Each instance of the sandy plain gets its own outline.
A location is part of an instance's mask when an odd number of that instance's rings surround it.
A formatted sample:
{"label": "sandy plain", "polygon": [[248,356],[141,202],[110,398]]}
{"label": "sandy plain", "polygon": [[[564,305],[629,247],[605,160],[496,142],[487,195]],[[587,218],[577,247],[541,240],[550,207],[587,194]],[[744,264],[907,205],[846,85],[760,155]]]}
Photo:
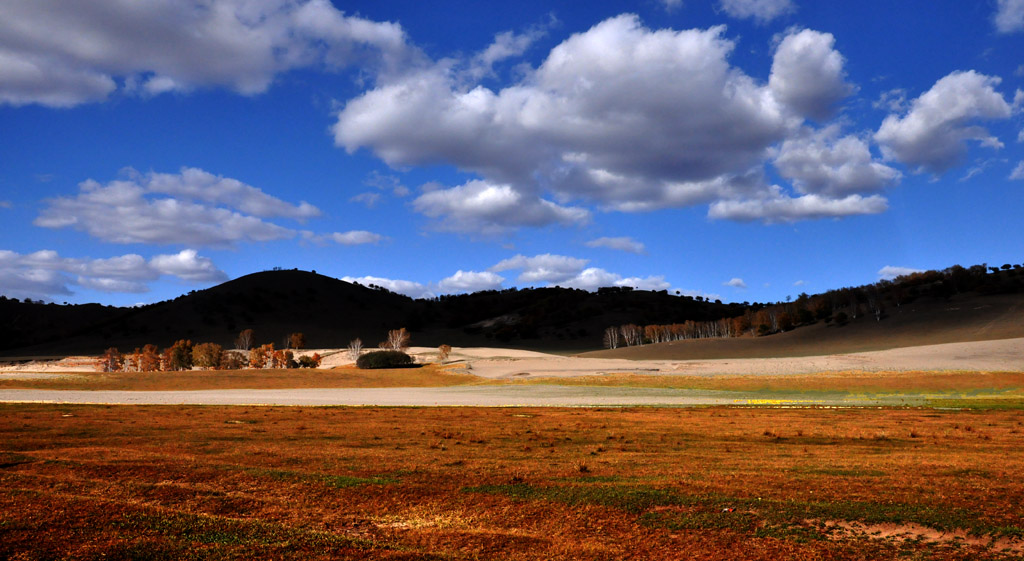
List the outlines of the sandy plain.
{"label": "sandy plain", "polygon": [[[836,372],[963,371],[1024,372],[1024,339],[1003,340],[922,346],[862,353],[789,358],[651,361],[570,357],[520,350],[485,348],[455,348],[447,361],[454,371],[468,373],[487,381],[530,380],[540,378],[574,378],[628,373],[652,376],[778,376]],[[544,386],[486,385],[428,388],[373,388],[235,389],[186,391],[80,391],[33,389],[0,389],[0,402],[179,404],[263,405],[442,406],[584,406],[667,405],[674,406],[748,404],[758,402],[758,396],[723,394],[711,391],[652,388],[561,386],[556,383]],[[88,365],[77,357],[65,363],[27,364],[0,368],[0,379],[26,379],[77,375],[66,366],[73,363],[80,374]],[[346,353],[337,350],[322,349],[324,369],[352,364]],[[436,361],[436,349],[417,347],[409,350],[421,362]],[[844,396],[833,396],[815,401],[819,405],[852,405]],[[856,404],[889,405],[884,395],[866,404],[860,397]]]}

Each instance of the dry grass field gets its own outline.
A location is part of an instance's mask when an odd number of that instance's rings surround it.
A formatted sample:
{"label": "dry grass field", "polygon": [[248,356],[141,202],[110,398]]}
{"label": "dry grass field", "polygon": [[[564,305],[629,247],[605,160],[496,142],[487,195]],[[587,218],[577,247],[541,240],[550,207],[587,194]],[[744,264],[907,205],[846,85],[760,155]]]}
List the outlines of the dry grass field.
{"label": "dry grass field", "polygon": [[826,404],[840,402],[858,404],[907,404],[972,408],[1024,408],[1024,372],[918,371],[860,372],[832,372],[811,374],[694,376],[635,373],[612,373],[600,375],[484,379],[464,372],[459,364],[441,365],[429,364],[419,368],[383,370],[362,370],[349,366],[325,370],[263,370],[118,373],[79,372],[42,378],[24,377],[0,378],[0,389],[95,391],[130,391],[163,392],[245,389],[251,390],[389,388],[414,397],[417,389],[472,386],[487,394],[487,388],[506,387],[554,386],[579,389],[580,403],[586,405],[587,388],[641,388],[677,390],[737,399],[739,403],[781,403]]}
{"label": "dry grass field", "polygon": [[328,369],[265,369],[152,372],[75,372],[43,378],[0,377],[0,389],[99,390],[123,390],[146,391],[248,389],[323,388],[338,388],[439,387],[468,384],[478,381],[477,377],[456,372],[451,368],[429,364],[418,368],[363,370],[351,366]]}
{"label": "dry grass field", "polygon": [[692,409],[316,408],[0,405],[0,558],[5,559],[875,559],[1014,559],[1024,555],[1024,454],[1024,410],[696,408]]}

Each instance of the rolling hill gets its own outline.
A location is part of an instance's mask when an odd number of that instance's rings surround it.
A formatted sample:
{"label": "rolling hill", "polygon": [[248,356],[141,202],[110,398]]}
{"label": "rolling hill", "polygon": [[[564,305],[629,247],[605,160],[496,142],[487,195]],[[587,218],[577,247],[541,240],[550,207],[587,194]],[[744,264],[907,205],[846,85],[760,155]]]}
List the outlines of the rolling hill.
{"label": "rolling hill", "polygon": [[742,307],[675,296],[662,292],[604,289],[596,293],[566,288],[513,289],[417,300],[376,287],[371,288],[306,271],[276,270],[247,275],[206,290],[194,291],[171,300],[136,308],[115,308],[96,305],[61,305],[0,299],[0,357],[40,357],[98,353],[111,346],[126,350],[152,343],[164,348],[180,338],[198,342],[214,342],[230,348],[241,329],[254,329],[256,343],[273,342],[279,346],[289,333],[304,332],[309,348],[343,347],[358,336],[369,348],[384,339],[388,330],[406,326],[413,334],[413,344],[432,346],[441,344],[511,346],[561,351],[598,349],[605,326],[627,322],[658,322],[705,321],[742,313]]}
{"label": "rolling hill", "polygon": [[[217,343],[229,349],[242,329],[254,329],[256,344],[271,342],[280,347],[290,333],[303,332],[309,348],[340,348],[359,337],[367,348],[384,339],[388,330],[406,327],[413,335],[413,345],[497,346],[637,359],[695,359],[799,356],[866,351],[925,344],[1024,337],[1024,268],[989,268],[979,266],[923,272],[866,286],[839,289],[812,296],[803,294],[794,302],[767,304],[728,304],[666,293],[607,287],[595,292],[564,288],[511,289],[416,300],[373,286],[363,286],[300,270],[273,270],[247,275],[220,285],[147,306],[122,309],[98,305],[59,305],[0,298],[0,357],[10,360],[98,353],[111,346],[126,351],[151,343],[163,348],[180,339]],[[605,329],[626,324],[671,326],[702,338],[599,351]],[[713,338],[724,331],[735,336]]]}
{"label": "rolling hill", "polygon": [[822,322],[763,337],[741,337],[686,340],[590,352],[580,355],[586,357],[621,358],[637,360],[703,360],[737,358],[773,358],[853,353],[934,344],[1018,338],[1024,338],[1024,294],[981,295],[970,293],[946,298],[924,298],[891,311],[880,321],[869,315],[862,316],[843,325]]}

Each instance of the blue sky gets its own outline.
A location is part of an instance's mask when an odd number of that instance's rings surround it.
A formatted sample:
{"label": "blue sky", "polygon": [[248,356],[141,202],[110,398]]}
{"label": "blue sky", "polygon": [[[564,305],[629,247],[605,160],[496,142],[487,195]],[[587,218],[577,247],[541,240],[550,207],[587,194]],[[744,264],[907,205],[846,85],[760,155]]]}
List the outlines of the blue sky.
{"label": "blue sky", "polygon": [[1024,0],[831,3],[784,0],[593,2],[329,2],[325,0],[172,0],[0,1],[0,292],[10,297],[123,305],[154,302],[272,267],[305,269],[419,296],[518,286],[634,286],[737,301],[766,301],[864,283],[916,269],[1024,262]]}

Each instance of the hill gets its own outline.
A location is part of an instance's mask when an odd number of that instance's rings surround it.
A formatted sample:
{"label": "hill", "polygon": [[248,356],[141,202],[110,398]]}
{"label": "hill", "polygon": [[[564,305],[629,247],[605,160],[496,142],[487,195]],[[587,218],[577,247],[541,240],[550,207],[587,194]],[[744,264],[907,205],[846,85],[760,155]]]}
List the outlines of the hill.
{"label": "hill", "polygon": [[254,329],[256,344],[271,342],[280,347],[290,333],[304,332],[308,348],[339,348],[358,336],[368,348],[385,339],[388,330],[406,327],[413,335],[414,345],[500,346],[568,353],[591,351],[601,347],[603,337],[630,327],[631,345],[644,341],[658,344],[599,351],[596,356],[673,359],[780,357],[856,352],[937,343],[1024,337],[1024,267],[1007,265],[999,269],[980,265],[922,272],[866,286],[837,289],[813,296],[802,293],[794,302],[770,304],[726,304],[661,292],[604,287],[596,292],[565,288],[511,289],[415,300],[372,285],[362,286],[306,271],[279,270],[256,273],[164,302],[133,308],[115,308],[96,304],[64,306],[0,298],[0,357],[39,357],[102,353],[108,346],[126,350],[152,343],[163,349],[179,339],[217,343],[230,349],[240,330]]}
{"label": "hill", "polygon": [[1005,339],[1024,337],[1024,293],[987,295],[968,293],[945,298],[923,298],[892,311],[878,322],[873,316],[864,315],[843,325],[821,321],[784,332],[765,336],[693,339],[589,352],[580,356],[596,358],[621,358],[637,360],[703,360],[737,358],[776,358],[854,353],[935,344]]}
{"label": "hill", "polygon": [[0,299],[0,356],[11,358],[96,354],[111,346],[126,350],[151,343],[164,348],[178,339],[217,343],[230,349],[240,330],[253,328],[257,343],[273,342],[279,346],[291,332],[305,333],[308,347],[333,348],[345,346],[359,336],[369,348],[384,339],[388,330],[405,327],[411,331],[416,345],[509,346],[561,351],[597,349],[605,326],[625,322],[656,322],[707,321],[742,313],[742,307],[653,292],[618,288],[602,289],[595,293],[567,288],[512,289],[416,300],[376,287],[366,287],[310,272],[294,270],[276,270],[251,274],[205,290],[191,292],[172,300],[135,308],[115,308],[96,305],[60,305]]}

